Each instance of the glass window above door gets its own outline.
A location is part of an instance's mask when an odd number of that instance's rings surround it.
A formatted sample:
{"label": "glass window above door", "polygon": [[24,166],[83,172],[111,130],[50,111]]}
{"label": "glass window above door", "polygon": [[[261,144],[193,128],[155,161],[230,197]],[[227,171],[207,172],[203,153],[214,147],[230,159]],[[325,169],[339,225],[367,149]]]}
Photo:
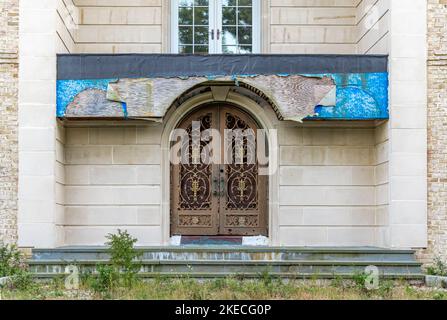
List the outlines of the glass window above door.
{"label": "glass window above door", "polygon": [[172,53],[189,53],[200,54],[211,53],[244,54],[256,53],[260,52],[260,0],[172,0]]}
{"label": "glass window above door", "polygon": [[210,9],[209,0],[178,0],[178,52],[183,53],[209,53],[209,27],[210,23],[209,14]]}
{"label": "glass window above door", "polygon": [[253,0],[222,0],[222,53],[253,53]]}

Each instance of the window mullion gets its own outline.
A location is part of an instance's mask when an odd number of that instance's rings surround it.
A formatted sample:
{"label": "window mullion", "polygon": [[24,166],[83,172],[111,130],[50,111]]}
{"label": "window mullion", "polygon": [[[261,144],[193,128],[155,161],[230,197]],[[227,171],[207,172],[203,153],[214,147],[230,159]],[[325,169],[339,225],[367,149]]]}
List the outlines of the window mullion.
{"label": "window mullion", "polygon": [[[222,0],[213,0],[214,6],[214,13],[213,17],[214,21],[214,25],[216,34],[214,42],[214,52],[212,53],[222,53],[222,16],[221,18],[222,10]],[[220,32],[220,36],[218,37],[216,32]]]}

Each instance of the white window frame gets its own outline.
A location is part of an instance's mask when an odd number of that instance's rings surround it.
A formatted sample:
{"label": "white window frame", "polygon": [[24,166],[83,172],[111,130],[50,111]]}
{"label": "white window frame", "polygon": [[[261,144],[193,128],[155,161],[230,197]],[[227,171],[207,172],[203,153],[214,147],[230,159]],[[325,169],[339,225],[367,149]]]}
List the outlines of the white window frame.
{"label": "white window frame", "polygon": [[[209,32],[209,54],[222,54],[222,0],[210,0],[209,7]],[[252,50],[252,54],[257,54],[261,53],[261,0],[253,0],[253,22],[252,27],[253,31],[252,40],[253,38]],[[179,54],[179,30],[178,19],[179,9],[178,11],[179,0],[171,0],[171,18],[170,16],[171,24],[170,23],[171,31],[171,53],[175,54]],[[219,39],[217,39],[217,30],[220,30],[221,35]],[[212,38],[211,30],[214,30],[214,41]]]}

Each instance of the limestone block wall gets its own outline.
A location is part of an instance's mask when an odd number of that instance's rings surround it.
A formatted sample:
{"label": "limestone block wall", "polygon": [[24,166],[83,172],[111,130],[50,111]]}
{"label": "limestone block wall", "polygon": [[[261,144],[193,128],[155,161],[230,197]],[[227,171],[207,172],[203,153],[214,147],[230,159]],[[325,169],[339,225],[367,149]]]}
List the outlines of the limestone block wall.
{"label": "limestone block wall", "polygon": [[[280,193],[279,240],[281,245],[314,246],[360,246],[377,245],[382,242],[377,228],[382,225],[377,205],[386,204],[386,198],[376,197],[376,129],[369,127],[305,127],[284,122],[279,129],[280,159]],[[377,171],[378,179],[385,179]]]}
{"label": "limestone block wall", "polygon": [[389,213],[390,195],[389,172],[389,122],[385,122],[375,127],[375,149],[374,168],[376,208],[376,245],[382,247],[388,247],[390,244]]}
{"label": "limestone block wall", "polygon": [[19,4],[19,0],[2,0],[0,3],[0,242],[13,243],[17,240],[17,208],[18,186],[18,129],[17,125],[18,113],[18,68]]}
{"label": "limestone block wall", "polygon": [[73,0],[56,0],[56,8],[57,12],[56,19],[56,47],[57,53],[77,53],[77,44],[75,38],[79,23],[79,9],[74,4]]}
{"label": "limestone block wall", "polygon": [[322,0],[310,1],[269,0],[264,8],[270,13],[268,32],[269,40],[266,50],[277,53],[355,53],[356,49],[356,26],[357,6],[360,0],[342,1],[328,1]]}
{"label": "limestone block wall", "polygon": [[426,63],[427,59],[427,0],[400,1],[390,1],[390,53],[389,57],[390,69],[390,99],[389,106],[391,115],[389,123],[389,173],[390,193],[389,220],[390,230],[390,246],[394,248],[423,248],[427,246],[427,81]]}
{"label": "limestone block wall", "polygon": [[64,200],[63,195],[63,148],[64,135],[62,126],[56,121],[54,114],[56,106],[56,53],[68,53],[67,47],[62,44],[60,34],[68,28],[62,21],[69,21],[61,13],[63,8],[70,3],[66,0],[48,0],[44,2],[32,0],[20,0],[20,31],[19,44],[20,48],[19,93],[19,119],[18,123],[19,137],[19,180],[18,245],[24,247],[55,247],[63,244],[63,229],[62,225]]}
{"label": "limestone block wall", "polygon": [[65,171],[65,212],[64,219],[65,233],[64,244],[69,245],[104,245],[106,233],[115,233],[118,228],[125,229],[138,238],[140,245],[162,245],[161,218],[161,141],[162,125],[154,125],[140,126],[108,126],[70,127],[66,128]]}
{"label": "limestone block wall", "polygon": [[447,129],[445,122],[447,115],[447,0],[428,0],[428,249],[419,251],[420,259],[427,263],[431,263],[435,257],[440,257],[447,261],[447,147]]}
{"label": "limestone block wall", "polygon": [[[280,154],[280,209],[278,237],[280,245],[338,245],[342,246],[357,245],[376,245],[382,241],[378,232],[380,224],[376,195],[376,129],[369,127],[332,127],[328,128],[304,127],[287,122],[279,124]],[[161,125],[115,126],[111,125],[66,127],[65,154],[65,212],[64,217],[65,245],[100,245],[104,243],[106,234],[119,228],[126,229],[138,238],[141,245],[162,245],[161,197],[162,182],[161,173]]]}
{"label": "limestone block wall", "polygon": [[324,0],[309,1],[301,0],[267,0],[264,5],[264,12],[269,12],[268,27],[264,28],[263,38],[268,45],[264,47],[265,51],[275,53],[332,54],[351,54],[355,53],[366,54],[388,54],[389,10],[389,0],[338,0],[334,1]]}
{"label": "limestone block wall", "polygon": [[[262,0],[262,53],[352,54],[356,53],[383,54],[388,53],[389,47],[390,0]],[[67,52],[90,53],[153,53],[170,52],[170,0],[58,0],[59,26],[69,26],[65,28],[58,28],[58,35],[61,40],[60,45],[66,47]]]}
{"label": "limestone block wall", "polygon": [[[293,235],[299,235],[296,244],[313,243],[312,232],[303,232],[303,226],[324,236],[316,244],[334,239],[339,244],[386,244],[397,248],[426,246],[426,161],[427,137],[426,128],[426,0],[399,1],[339,0],[264,0],[263,48],[264,52],[309,53],[390,53],[390,99],[391,121],[376,128],[310,128],[285,125],[281,130],[297,131],[287,136],[281,149],[282,195],[281,200],[281,242],[289,245]],[[103,243],[104,234],[124,225],[132,229],[145,244],[160,243],[159,195],[152,199],[147,194],[157,195],[161,183],[154,180],[126,182],[127,178],[158,165],[150,156],[157,156],[160,144],[150,139],[160,134],[139,134],[146,126],[134,126],[136,135],[112,131],[131,130],[119,124],[115,128],[93,127],[65,128],[54,119],[55,105],[56,53],[97,52],[113,53],[126,52],[169,52],[168,1],[154,0],[67,0],[47,0],[45,8],[36,0],[21,0],[20,5],[20,65],[19,130],[20,134],[19,244],[25,246],[51,247],[63,244]],[[428,257],[443,249],[445,219],[442,124],[445,75],[445,0],[430,0],[430,89],[429,138],[431,143],[429,171],[430,175],[429,250],[424,253]],[[17,156],[8,151],[1,153],[0,163],[2,187],[0,191],[2,222],[0,229],[14,240],[16,188],[14,184]],[[9,83],[0,93],[7,103],[8,117],[0,119],[0,127],[11,131],[1,131],[2,147],[13,151],[15,133],[9,123],[14,123],[14,73],[17,68],[13,50],[0,58],[1,81]],[[126,172],[119,180],[110,182],[99,177],[110,166]],[[343,225],[331,221],[320,209],[327,206],[337,214]],[[323,206],[316,205],[314,189],[328,195]],[[84,170],[84,182],[69,180],[78,176],[69,170]],[[14,46],[14,32],[8,32],[7,41],[0,46]],[[128,214],[114,218],[113,208],[127,209]],[[14,15],[7,14],[7,28],[15,28]],[[305,167],[319,179],[315,182],[299,167]],[[358,132],[367,133],[363,140],[352,142]],[[372,170],[373,174],[360,181],[354,180]],[[316,221],[309,220],[308,208],[314,212]],[[299,178],[288,182],[289,170]],[[10,0],[2,1],[2,5],[17,4]],[[354,212],[365,216],[360,223]],[[309,36],[316,42],[306,43]],[[74,143],[78,136],[85,140]],[[385,177],[388,162],[389,178]],[[2,10],[2,30],[5,15]]]}
{"label": "limestone block wall", "polygon": [[168,27],[169,23],[167,11],[169,4],[169,0],[73,0],[78,7],[79,13],[79,26],[75,34],[77,49],[79,53],[154,53],[167,52],[167,45]]}
{"label": "limestone block wall", "polygon": [[356,22],[357,30],[357,35],[356,42],[358,54],[388,54],[390,46],[389,42],[390,40],[389,34],[391,17],[390,10],[390,0],[361,0],[357,7],[357,18]]}

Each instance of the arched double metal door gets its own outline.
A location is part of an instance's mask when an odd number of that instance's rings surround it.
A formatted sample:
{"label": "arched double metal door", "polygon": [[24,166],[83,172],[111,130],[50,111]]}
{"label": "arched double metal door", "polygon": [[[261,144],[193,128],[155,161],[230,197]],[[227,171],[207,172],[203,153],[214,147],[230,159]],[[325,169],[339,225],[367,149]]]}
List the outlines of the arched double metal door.
{"label": "arched double metal door", "polygon": [[174,156],[179,160],[171,164],[171,235],[197,235],[220,236],[236,235],[240,236],[267,235],[268,205],[268,177],[260,174],[260,166],[257,155],[258,137],[258,126],[252,117],[240,109],[230,105],[218,105],[214,104],[202,107],[185,117],[178,127],[183,134],[176,142],[177,148]]}

